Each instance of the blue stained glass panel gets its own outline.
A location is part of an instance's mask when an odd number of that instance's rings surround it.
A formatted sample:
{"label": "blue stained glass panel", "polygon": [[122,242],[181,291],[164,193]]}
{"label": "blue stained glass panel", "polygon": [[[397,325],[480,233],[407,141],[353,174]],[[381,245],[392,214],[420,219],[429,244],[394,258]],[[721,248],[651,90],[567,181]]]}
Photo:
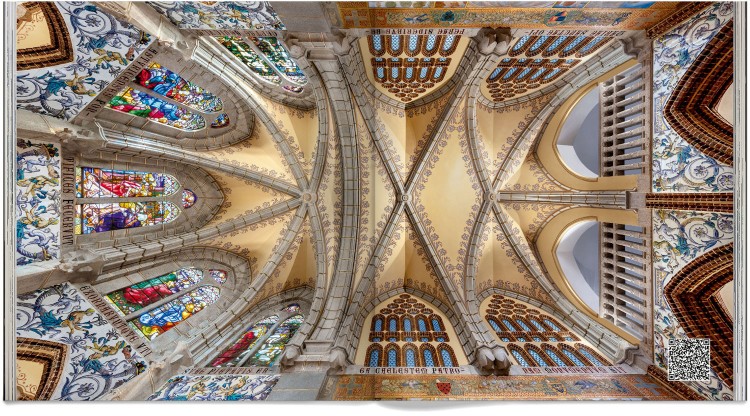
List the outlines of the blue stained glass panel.
{"label": "blue stained glass panel", "polygon": [[528,40],[529,40],[530,36],[526,35],[524,36],[522,36],[516,43],[513,48],[513,51],[517,51],[523,47]]}
{"label": "blue stained glass panel", "polygon": [[437,332],[441,332],[442,330],[442,329],[439,322],[436,318],[433,318],[431,321],[433,329],[433,331]]}
{"label": "blue stained glass panel", "polygon": [[411,349],[407,349],[406,352],[406,366],[409,367],[415,367],[416,365],[416,356],[415,351]]}
{"label": "blue stained glass panel", "polygon": [[537,352],[533,350],[528,350],[529,354],[532,356],[539,366],[543,367],[547,367],[548,366],[545,361]]}
{"label": "blue stained glass panel", "polygon": [[430,350],[426,349],[423,352],[423,356],[425,364],[425,367],[433,367],[435,366],[434,362],[434,358],[432,353]]}
{"label": "blue stained glass panel", "polygon": [[582,354],[595,366],[603,366],[604,364],[586,350],[582,348],[578,348],[578,352]]}
{"label": "blue stained glass panel", "polygon": [[376,348],[375,350],[372,350],[370,355],[369,362],[369,366],[372,367],[378,367],[379,365],[379,352]]}
{"label": "blue stained glass panel", "polygon": [[511,353],[521,366],[525,367],[529,367],[530,366],[529,364],[518,351],[512,349]]}
{"label": "blue stained glass panel", "polygon": [[555,352],[550,349],[545,349],[545,353],[557,364],[557,366],[565,367],[567,366],[560,358]]}
{"label": "blue stained glass panel", "polygon": [[503,319],[503,323],[509,331],[516,331],[515,327],[513,326],[509,320],[505,319]]}
{"label": "blue stained glass panel", "polygon": [[410,319],[405,319],[404,322],[404,331],[408,332],[412,331],[412,324]]}
{"label": "blue stained glass panel", "polygon": [[418,330],[422,332],[427,332],[428,330],[426,324],[426,323],[422,318],[418,319]]}
{"label": "blue stained glass panel", "polygon": [[575,363],[576,366],[580,366],[581,367],[586,366],[577,356],[570,351],[565,349],[562,350],[562,351],[564,355],[565,355],[571,360]]}
{"label": "blue stained glass panel", "polygon": [[388,358],[388,367],[396,367],[397,363],[397,351],[394,349],[390,349],[387,356]]}
{"label": "blue stained glass panel", "polygon": [[390,319],[389,322],[389,331],[393,332],[397,331],[397,320],[395,319]]}
{"label": "blue stained glass panel", "polygon": [[548,319],[544,319],[543,322],[548,325],[554,330],[557,331],[561,331],[561,329],[551,321]]}
{"label": "blue stained glass panel", "polygon": [[539,331],[545,331],[544,327],[535,319],[532,319],[530,320],[533,326]]}
{"label": "blue stained glass panel", "polygon": [[492,328],[497,332],[501,332],[503,331],[499,326],[494,320],[490,320],[488,321]]}
{"label": "blue stained glass panel", "polygon": [[443,361],[443,365],[446,367],[452,367],[454,366],[450,353],[445,349],[441,349],[440,352]]}
{"label": "blue stained glass panel", "polygon": [[374,330],[375,332],[379,332],[382,331],[383,322],[382,319],[378,318],[375,322],[374,326]]}

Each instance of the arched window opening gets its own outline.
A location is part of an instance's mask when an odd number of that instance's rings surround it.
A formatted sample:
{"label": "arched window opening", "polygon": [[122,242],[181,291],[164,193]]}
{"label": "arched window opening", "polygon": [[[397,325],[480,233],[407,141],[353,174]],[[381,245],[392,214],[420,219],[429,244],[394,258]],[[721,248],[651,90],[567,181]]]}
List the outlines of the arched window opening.
{"label": "arched window opening", "polygon": [[524,367],[530,367],[530,365],[521,354],[520,352],[512,348],[511,353],[520,365]]}
{"label": "arched window opening", "polygon": [[269,367],[274,365],[281,354],[284,350],[286,345],[290,340],[302,324],[304,320],[303,315],[295,315],[287,319],[278,326],[271,335],[264,343],[248,362],[247,365],[252,366],[260,366]]}
{"label": "arched window opening", "polygon": [[120,313],[125,316],[196,285],[202,281],[204,275],[202,270],[195,268],[182,268],[173,272],[144,281],[119,290],[114,291],[106,295],[105,298],[108,302],[115,306]]}
{"label": "arched window opening", "polygon": [[398,360],[398,347],[396,346],[392,346],[387,349],[387,366],[390,367],[397,367],[399,363]]}
{"label": "arched window opening", "polygon": [[296,303],[292,303],[283,308],[282,309],[283,312],[291,313],[295,313],[300,311],[300,305]]}
{"label": "arched window opening", "polygon": [[[485,309],[485,318],[490,326],[496,333],[500,341],[506,345],[511,355],[515,358],[519,365],[526,366],[590,366],[587,356],[580,355],[585,351],[595,357],[600,364],[606,362],[601,356],[588,346],[583,344],[573,344],[580,340],[571,330],[534,306],[509,297],[497,294],[493,294],[487,301]],[[538,347],[532,343],[544,343]],[[546,344],[546,342],[554,342],[554,345]]]}
{"label": "arched window opening", "polygon": [[220,295],[220,290],[212,286],[202,286],[155,309],[150,310],[139,315],[138,318],[128,321],[129,325],[144,335],[148,339],[152,340],[161,334],[167,331],[196,314],[217,301]]}
{"label": "arched window opening", "polygon": [[76,167],[76,197],[81,198],[111,198],[156,197],[169,196],[173,194],[179,189],[180,185],[175,177],[167,174],[125,170],[104,169],[91,167]]}
{"label": "arched window opening", "polygon": [[187,209],[188,208],[192,207],[197,201],[197,197],[195,193],[191,190],[189,189],[183,189],[182,196],[182,207]]}
{"label": "arched window opening", "polygon": [[135,82],[142,86],[151,90],[161,95],[193,109],[208,113],[220,112],[223,108],[223,103],[220,98],[164,67],[160,63],[151,63],[136,76]]}
{"label": "arched window opening", "polygon": [[582,354],[592,365],[597,366],[603,366],[610,365],[609,363],[602,359],[596,354],[592,353],[586,346],[580,344],[576,344],[576,348],[578,352]]}
{"label": "arched window opening", "polygon": [[220,285],[226,282],[227,278],[227,272],[223,270],[221,270],[211,269],[210,271],[209,269],[209,274],[214,281],[218,284]]}
{"label": "arched window opening", "polygon": [[285,46],[275,37],[248,37],[247,40],[239,37],[223,36],[215,38],[236,57],[242,62],[262,81],[280,87],[286,91],[293,93],[301,93],[308,81],[298,64],[291,56]]}
{"label": "arched window opening", "polygon": [[[396,365],[433,367],[447,362],[452,366],[458,366],[457,359],[453,350],[447,343],[451,341],[448,335],[449,328],[445,326],[441,316],[435,313],[433,309],[408,294],[402,294],[393,299],[388,301],[386,306],[370,318],[370,335],[366,337],[370,344],[362,361],[364,365],[372,366],[371,354],[376,345],[382,348],[380,355],[382,359],[381,365],[392,366],[392,362],[396,360]],[[442,360],[443,350],[447,351],[450,355],[449,360]],[[397,352],[396,358],[390,357],[390,352],[394,347]],[[398,342],[409,343],[399,347]]]}
{"label": "arched window opening", "polygon": [[[175,220],[181,214],[181,209],[174,203],[165,199],[175,194],[181,186],[175,177],[170,174],[125,170],[85,167],[76,167],[76,198],[88,200],[84,202],[76,201],[74,231],[78,235],[167,224]],[[181,195],[181,204],[184,210],[190,208],[198,201],[194,192],[184,188]],[[90,198],[143,198],[136,201],[125,200],[119,202],[95,203]]]}
{"label": "arched window opening", "polygon": [[563,367],[567,366],[563,361],[554,351],[549,348],[545,348],[544,351],[548,357],[554,361],[557,366],[559,366]]}
{"label": "arched window opening", "polygon": [[206,124],[204,117],[195,112],[189,111],[177,105],[158,98],[130,87],[126,87],[117,94],[107,103],[106,108],[143,118],[180,130],[187,131],[196,131],[205,128]]}
{"label": "arched window opening", "polygon": [[379,346],[374,346],[370,351],[368,361],[369,366],[372,367],[376,367],[380,366],[380,360],[381,350]]}
{"label": "arched window opening", "polygon": [[539,352],[532,348],[527,347],[527,351],[536,362],[538,366],[542,367],[546,367],[550,364],[543,358]]}
{"label": "arched window opening", "polygon": [[600,227],[598,221],[584,220],[570,225],[562,232],[559,244],[555,252],[556,257],[564,277],[580,300],[593,310],[599,310],[600,296],[600,256],[590,254],[594,253],[598,254],[601,248],[600,239]]}
{"label": "arched window opening", "polygon": [[228,348],[209,365],[212,367],[236,367],[248,357],[249,353],[258,343],[263,337],[279,320],[279,316],[273,315],[257,322],[241,335],[239,339],[234,344]]}

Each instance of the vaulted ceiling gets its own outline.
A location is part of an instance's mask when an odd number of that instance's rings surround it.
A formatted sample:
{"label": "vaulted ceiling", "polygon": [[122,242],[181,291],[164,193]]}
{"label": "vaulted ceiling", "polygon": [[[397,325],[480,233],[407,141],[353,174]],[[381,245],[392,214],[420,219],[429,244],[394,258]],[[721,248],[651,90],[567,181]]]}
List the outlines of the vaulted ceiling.
{"label": "vaulted ceiling", "polygon": [[[257,9],[197,3],[195,13],[160,1],[138,6],[155,17],[160,12],[174,24],[171,41],[157,46],[153,61],[168,65],[186,60],[169,48],[189,40],[201,50],[189,58],[206,66],[193,72],[193,83],[220,85],[237,95],[236,112],[251,110],[255,121],[249,138],[228,145],[180,149],[202,164],[222,189],[224,203],[203,230],[221,230],[197,244],[227,250],[248,259],[256,292],[248,307],[284,290],[306,285],[327,292],[337,273],[350,273],[345,296],[362,296],[360,305],[397,288],[411,288],[448,304],[465,303],[489,288],[507,289],[554,305],[554,286],[537,253],[539,235],[553,216],[581,205],[562,198],[555,202],[502,198],[498,195],[566,194],[603,188],[563,185],[557,173],[566,170],[559,158],[536,151],[547,131],[560,125],[543,123],[605,74],[619,69],[628,62],[621,41],[673,11],[677,4],[659,3],[651,9],[623,3],[618,9],[602,4],[573,8],[556,5],[491,5],[462,2],[454,7],[428,1],[424,10],[371,2],[325,4],[321,19],[335,29],[352,30],[337,38],[290,31],[304,23],[294,19],[287,4]],[[309,79],[301,94],[265,84],[216,39],[234,30],[251,36],[256,30],[286,38],[286,47]],[[56,41],[42,21],[51,21],[55,15],[35,5],[20,27],[29,32],[18,47],[30,48]],[[436,34],[369,33],[363,30],[432,26],[436,24],[461,30]],[[330,57],[315,58],[316,49],[331,51],[332,44],[347,65],[330,64]],[[148,33],[167,33],[161,23],[130,21]],[[92,118],[107,121],[113,110],[102,108]],[[634,183],[619,184],[605,190],[618,191],[633,189]],[[478,33],[487,26],[511,29]],[[114,6],[101,5],[114,13],[125,13]],[[497,44],[486,51],[488,40]]]}

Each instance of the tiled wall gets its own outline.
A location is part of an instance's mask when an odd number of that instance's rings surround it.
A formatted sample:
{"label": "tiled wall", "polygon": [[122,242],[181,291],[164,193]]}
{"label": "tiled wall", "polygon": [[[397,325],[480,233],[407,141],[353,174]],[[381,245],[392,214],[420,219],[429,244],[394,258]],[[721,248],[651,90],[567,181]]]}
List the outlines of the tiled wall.
{"label": "tiled wall", "polygon": [[18,296],[16,317],[17,355],[16,373],[19,399],[35,400],[96,400],[145,371],[147,364],[138,353],[92,305],[79,290],[69,283],[65,283]]}

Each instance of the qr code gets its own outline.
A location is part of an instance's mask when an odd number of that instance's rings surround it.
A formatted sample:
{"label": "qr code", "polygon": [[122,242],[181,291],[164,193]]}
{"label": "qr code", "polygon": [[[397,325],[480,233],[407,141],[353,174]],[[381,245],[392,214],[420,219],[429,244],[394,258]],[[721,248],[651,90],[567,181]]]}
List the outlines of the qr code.
{"label": "qr code", "polygon": [[670,339],[667,354],[668,381],[710,381],[710,339]]}

